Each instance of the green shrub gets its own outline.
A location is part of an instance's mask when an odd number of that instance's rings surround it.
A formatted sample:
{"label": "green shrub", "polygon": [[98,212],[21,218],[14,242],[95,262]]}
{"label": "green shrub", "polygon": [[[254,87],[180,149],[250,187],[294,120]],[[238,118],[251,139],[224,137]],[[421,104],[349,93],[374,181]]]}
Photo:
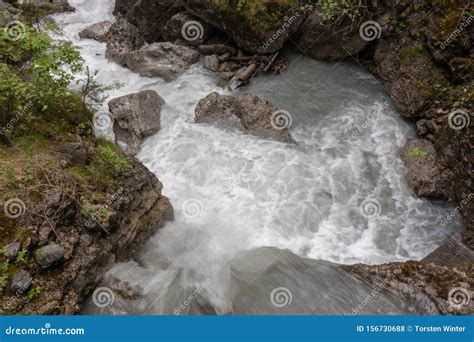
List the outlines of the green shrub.
{"label": "green shrub", "polygon": [[99,154],[101,166],[105,169],[109,169],[112,168],[115,173],[123,173],[131,170],[132,166],[127,159],[122,153],[117,150],[117,147],[110,143],[106,142],[102,142],[98,147]]}
{"label": "green shrub", "polygon": [[23,22],[17,22],[22,29],[21,34],[12,39],[6,28],[1,29],[0,44],[0,127],[8,127],[9,123],[20,121],[31,121],[38,117],[52,105],[67,102],[72,95],[68,88],[71,83],[76,79],[75,74],[80,72],[83,68],[83,61],[78,50],[69,41],[55,41],[48,34],[57,29],[56,25],[50,24],[37,28]]}

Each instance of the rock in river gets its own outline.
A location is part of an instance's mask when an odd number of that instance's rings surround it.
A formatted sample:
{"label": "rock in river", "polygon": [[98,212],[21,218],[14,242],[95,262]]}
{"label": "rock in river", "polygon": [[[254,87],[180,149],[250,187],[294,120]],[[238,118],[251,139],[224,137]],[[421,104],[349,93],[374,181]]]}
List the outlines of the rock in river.
{"label": "rock in river", "polygon": [[131,154],[136,154],[143,143],[143,139],[154,134],[160,130],[160,116],[162,108],[165,102],[155,91],[147,90],[117,98],[109,102],[109,108],[114,120],[114,130],[116,137],[116,142],[127,152]]}
{"label": "rock in river", "polygon": [[216,93],[212,93],[199,102],[196,108],[195,117],[197,123],[212,123],[216,122],[235,123],[236,118],[240,121],[241,129],[252,134],[263,138],[275,140],[288,143],[295,143],[288,130],[291,123],[291,116],[288,112],[280,110],[268,101],[263,100],[252,94],[245,94],[237,96],[227,96]]}
{"label": "rock in river", "polygon": [[191,48],[174,44],[169,42],[155,43],[144,47],[138,50],[128,53],[125,58],[126,65],[133,71],[138,73],[142,76],[149,77],[160,77],[168,81],[172,81],[187,70],[190,66],[198,61],[199,57],[199,53]]}

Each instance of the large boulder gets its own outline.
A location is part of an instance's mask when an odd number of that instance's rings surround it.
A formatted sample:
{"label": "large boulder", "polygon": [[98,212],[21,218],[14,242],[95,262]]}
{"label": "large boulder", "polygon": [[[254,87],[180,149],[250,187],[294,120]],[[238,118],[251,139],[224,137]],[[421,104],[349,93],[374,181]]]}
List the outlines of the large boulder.
{"label": "large boulder", "polygon": [[79,33],[79,37],[83,39],[93,39],[101,42],[105,42],[107,39],[109,31],[113,24],[109,21],[103,21],[94,24],[86,28]]}
{"label": "large boulder", "polygon": [[261,99],[251,94],[245,94],[237,96],[227,96],[216,93],[212,93],[199,102],[195,111],[195,119],[197,123],[222,123],[226,125],[235,125],[236,118],[240,123],[240,128],[246,132],[263,138],[275,140],[288,143],[295,143],[288,130],[291,123],[291,115],[287,112],[281,111],[269,102]]}
{"label": "large boulder", "polygon": [[126,65],[133,71],[138,73],[142,76],[149,77],[160,77],[168,81],[172,81],[187,70],[193,64],[199,60],[199,53],[191,48],[184,46],[178,45],[168,42],[156,43],[145,46],[140,49],[126,54],[125,59]]}
{"label": "large boulder", "polygon": [[448,195],[445,189],[442,171],[436,157],[436,151],[433,145],[430,141],[422,139],[415,139],[413,140],[409,140],[401,152],[401,156],[406,166],[406,178],[408,183],[414,190],[417,196],[435,199],[446,199]]}
{"label": "large boulder", "polygon": [[389,38],[378,43],[375,50],[374,58],[377,73],[382,79],[387,89],[398,108],[400,109],[402,116],[410,118],[419,117],[424,109],[428,108],[432,104],[433,100],[437,98],[442,94],[442,90],[449,86],[449,81],[445,74],[437,67],[430,54],[421,43],[409,38],[405,39],[401,42],[394,38]]}
{"label": "large boulder", "polygon": [[[341,7],[333,12],[333,17],[329,18],[324,15],[325,11],[319,8],[313,11],[299,28],[297,44],[307,55],[318,60],[333,61],[339,60],[351,55],[355,55],[364,50],[368,44],[369,39],[362,39],[359,29],[359,25],[356,23],[344,13],[344,8]],[[335,20],[339,24],[334,24]]]}
{"label": "large boulder", "polygon": [[166,23],[162,30],[161,29],[163,39],[167,41],[178,42],[185,45],[198,46],[203,44],[208,38],[211,32],[211,26],[195,17],[194,17],[182,12],[171,17]]}
{"label": "large boulder", "polygon": [[274,0],[266,1],[239,2],[237,5],[235,1],[197,0],[190,0],[185,2],[186,9],[196,16],[200,18],[223,31],[231,37],[239,47],[253,53],[271,53],[281,49],[283,45],[288,39],[291,33],[297,30],[307,13],[300,6],[300,1],[296,0],[278,1]]}
{"label": "large boulder", "polygon": [[23,1],[23,3],[32,4],[32,5],[39,6],[45,9],[50,13],[59,12],[70,12],[76,10],[69,4],[68,0],[25,0],[27,1]]}
{"label": "large boulder", "polygon": [[144,42],[137,28],[124,19],[120,19],[111,26],[107,36],[107,45],[106,58],[115,62],[121,65],[125,65],[125,57],[127,53],[138,49],[144,45]]}
{"label": "large boulder", "polygon": [[160,117],[162,108],[165,102],[155,91],[148,90],[137,93],[124,96],[113,100],[109,102],[109,108],[114,121],[114,130],[116,137],[116,141],[120,147],[130,154],[136,154],[139,150],[145,138],[154,134],[160,130]]}
{"label": "large boulder", "polygon": [[172,16],[183,11],[184,10],[184,6],[181,1],[171,0],[116,0],[115,5],[114,14],[120,17],[124,18],[137,27],[143,38],[149,43],[158,42],[162,37],[162,30],[165,25]]}

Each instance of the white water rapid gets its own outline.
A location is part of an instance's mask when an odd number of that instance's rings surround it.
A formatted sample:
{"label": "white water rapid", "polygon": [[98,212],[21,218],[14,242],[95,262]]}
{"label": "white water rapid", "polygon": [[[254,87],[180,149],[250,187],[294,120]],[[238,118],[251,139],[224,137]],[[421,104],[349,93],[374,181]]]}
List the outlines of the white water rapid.
{"label": "white water rapid", "polygon": [[[265,140],[236,131],[211,125],[194,123],[194,108],[199,100],[214,91],[224,93],[216,84],[216,76],[204,70],[199,62],[174,82],[168,83],[160,79],[144,78],[105,59],[105,45],[91,40],[79,40],[78,32],[93,23],[107,19],[112,20],[113,0],[69,0],[78,11],[54,16],[65,30],[65,36],[79,46],[90,69],[99,70],[98,81],[104,84],[123,83],[123,87],[109,92],[110,99],[142,90],[151,89],[156,91],[167,101],[161,119],[161,131],[146,141],[138,157],[164,183],[164,194],[169,197],[175,209],[176,220],[159,231],[146,245],[139,264],[132,262],[117,264],[108,274],[143,288],[144,297],[107,312],[118,313],[161,314],[170,312],[169,306],[189,297],[197,286],[201,289],[198,297],[221,314],[230,313],[232,306],[232,290],[229,262],[240,252],[264,246],[287,249],[301,257],[328,261],[341,264],[363,263],[372,264],[423,258],[437,247],[448,237],[458,237],[460,226],[458,221],[450,227],[442,227],[441,220],[453,210],[444,203],[436,203],[417,198],[405,183],[403,164],[399,157],[399,151],[409,137],[416,136],[412,125],[403,121],[379,82],[358,66],[346,63],[332,64],[318,62],[289,51],[290,69],[282,75],[270,75],[257,78],[244,91],[252,92],[291,113],[293,123],[290,132],[297,142],[296,146]],[[99,113],[108,113],[105,102]],[[89,308],[89,314],[102,312]],[[273,280],[273,287],[279,286],[278,281]]]}

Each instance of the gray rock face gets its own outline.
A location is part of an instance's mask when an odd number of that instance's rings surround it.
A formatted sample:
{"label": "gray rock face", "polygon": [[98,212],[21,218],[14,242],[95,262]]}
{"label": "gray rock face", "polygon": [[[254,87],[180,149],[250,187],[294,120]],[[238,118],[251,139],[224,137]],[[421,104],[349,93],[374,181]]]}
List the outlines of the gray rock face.
{"label": "gray rock face", "polygon": [[204,43],[208,38],[211,32],[211,27],[207,24],[197,18],[182,12],[171,17],[166,23],[161,32],[161,34],[164,40],[174,42],[178,41],[183,43],[185,45],[198,46]]}
{"label": "gray rock face", "polygon": [[124,60],[126,54],[143,46],[144,42],[137,28],[124,19],[120,19],[110,27],[110,30],[107,36],[107,45],[106,58],[115,62],[121,65],[126,65]]}
{"label": "gray rock face", "polygon": [[472,264],[470,265],[474,264],[474,252],[458,241],[453,240],[449,240],[442,245],[429,255],[422,260],[422,262],[427,263],[431,263],[441,265]]}
{"label": "gray rock face", "polygon": [[19,293],[17,294],[21,294],[23,293],[29,289],[32,283],[32,278],[30,274],[26,271],[22,270],[22,271],[17,272],[14,276],[10,287],[12,292]]}
{"label": "gray rock face", "polygon": [[183,11],[184,7],[183,2],[174,0],[116,0],[115,5],[114,14],[124,18],[137,27],[140,33],[145,40],[150,43],[156,42],[162,37],[161,33],[163,28],[169,19],[174,15]]}
{"label": "gray rock face", "polygon": [[214,123],[218,122],[235,126],[236,118],[240,123],[240,128],[246,132],[263,138],[275,140],[288,143],[295,143],[288,130],[291,123],[291,117],[288,112],[280,111],[274,105],[251,94],[245,94],[237,96],[226,96],[216,93],[212,93],[199,102],[196,108],[195,115],[195,119],[197,123]]}
{"label": "gray rock face", "polygon": [[167,42],[163,43],[155,43],[144,47],[139,50],[128,53],[125,58],[126,65],[133,71],[138,73],[142,76],[149,77],[160,77],[168,81],[172,81],[187,70],[190,66],[198,61],[199,57],[199,53],[193,49]]}
{"label": "gray rock face", "polygon": [[414,190],[417,196],[436,199],[443,199],[447,197],[447,195],[444,190],[442,175],[439,164],[436,159],[436,152],[434,146],[430,141],[422,139],[409,140],[401,152],[401,156],[406,166],[406,178],[408,183]]}
{"label": "gray rock face", "polygon": [[183,2],[189,12],[224,32],[233,39],[239,48],[254,53],[260,54],[271,53],[280,50],[291,34],[296,31],[306,15],[302,10],[298,1],[259,1],[253,2],[247,1],[243,1],[240,7],[236,5],[237,1],[222,1],[218,2],[211,0],[188,0]]}
{"label": "gray rock face", "polygon": [[44,269],[48,268],[52,266],[59,261],[64,258],[65,254],[65,250],[62,246],[55,244],[52,244],[42,247],[35,251],[35,257],[39,265]]}
{"label": "gray rock face", "polygon": [[4,247],[4,254],[7,259],[11,261],[15,259],[17,256],[21,248],[21,243],[17,242],[13,243],[12,243]]}
{"label": "gray rock face", "polygon": [[116,137],[116,141],[127,153],[136,154],[139,150],[145,138],[154,134],[160,130],[160,116],[162,108],[165,102],[155,91],[148,90],[115,99],[109,102],[109,107],[111,114],[114,119],[114,130]]}
{"label": "gray rock face", "polygon": [[107,39],[108,34],[113,24],[109,21],[101,21],[103,22],[96,23],[90,26],[83,30],[79,33],[79,37],[83,39],[92,39],[96,40],[100,42],[105,42]]}
{"label": "gray rock face", "polygon": [[364,50],[369,43],[362,39],[359,32],[359,25],[350,25],[350,19],[348,19],[349,24],[345,28],[340,25],[330,25],[322,19],[320,11],[315,10],[300,27],[298,33],[299,38],[298,45],[310,57],[320,60],[333,61],[342,59],[350,55],[354,55]]}

